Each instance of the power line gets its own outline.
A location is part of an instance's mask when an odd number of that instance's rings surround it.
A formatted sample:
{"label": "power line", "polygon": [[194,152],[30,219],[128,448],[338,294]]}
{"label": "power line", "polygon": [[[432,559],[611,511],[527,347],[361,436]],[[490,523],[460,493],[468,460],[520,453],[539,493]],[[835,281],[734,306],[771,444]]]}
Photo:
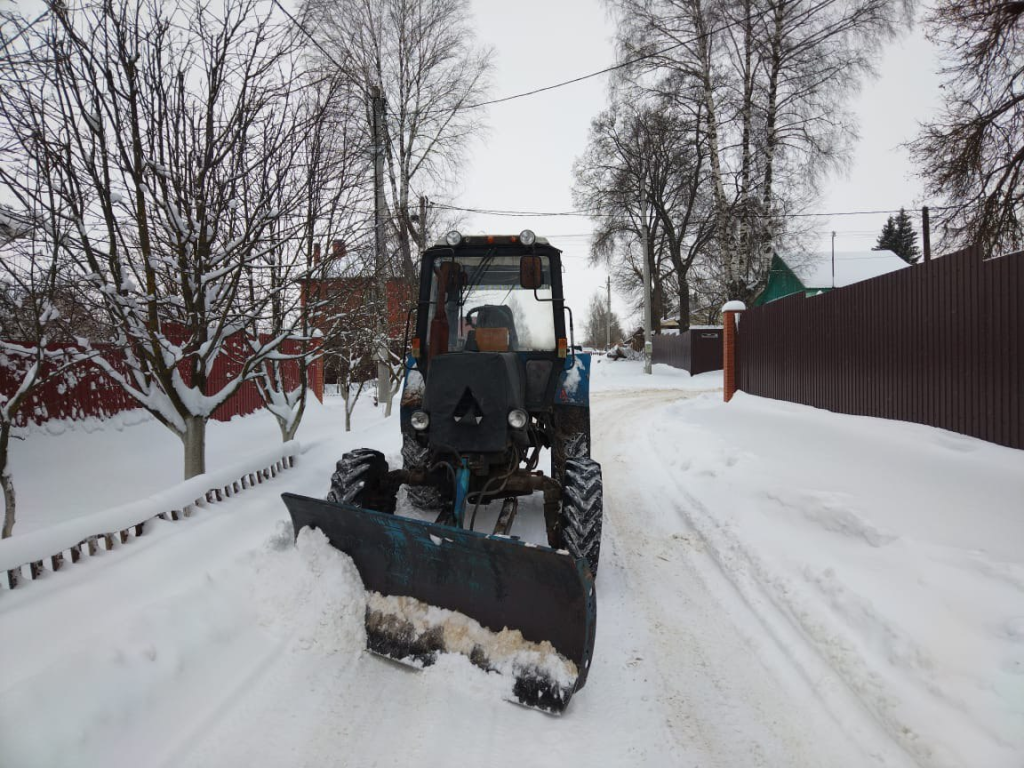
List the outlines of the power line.
{"label": "power line", "polygon": [[613,216],[617,214],[608,214],[595,211],[560,211],[556,212],[528,211],[519,211],[465,207],[456,206],[431,202],[431,207],[462,212],[482,214],[527,217],[550,216],[581,216],[585,217],[594,216]]}
{"label": "power line", "polygon": [[573,78],[527,91],[460,107],[460,110],[474,109],[510,101],[535,95],[577,83],[615,71],[649,59],[656,58],[683,46],[698,42],[705,38],[710,36],[713,32],[728,29],[739,24],[740,20],[736,19],[717,28],[652,52],[631,58],[617,64]]}
{"label": "power line", "polygon": [[[441,209],[478,214],[527,217],[612,217],[620,215],[596,211],[581,210],[559,211],[532,211],[491,209],[455,206],[431,202],[431,206]],[[896,209],[862,210],[850,211],[810,212],[771,214],[751,214],[761,218],[795,218],[818,217],[831,217],[890,214],[897,213],[906,208]],[[692,223],[707,223],[711,220],[704,219]],[[932,206],[932,210],[942,210],[942,207]]]}
{"label": "power line", "polygon": [[290,13],[279,0],[272,0],[273,4],[279,8],[292,23],[296,27],[297,27],[330,62],[341,71],[345,69],[320,43],[313,34],[308,31],[303,24]]}
{"label": "power line", "polygon": [[[684,46],[699,42],[713,34],[739,25],[742,20],[736,19],[713,29],[649,53],[637,56],[608,67],[573,78],[523,92],[471,104],[459,106],[452,109],[427,110],[416,113],[420,116],[438,113],[449,113],[481,108],[539,94],[591,79],[665,54]],[[345,69],[282,4],[279,0],[271,0],[305,36],[340,70]],[[761,16],[766,15],[762,11]]]}

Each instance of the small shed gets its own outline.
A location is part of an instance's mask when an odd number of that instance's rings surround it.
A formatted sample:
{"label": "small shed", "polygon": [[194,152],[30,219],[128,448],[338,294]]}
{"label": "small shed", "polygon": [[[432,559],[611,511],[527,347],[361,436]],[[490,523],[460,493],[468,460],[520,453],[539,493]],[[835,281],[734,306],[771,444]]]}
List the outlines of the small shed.
{"label": "small shed", "polygon": [[907,262],[890,250],[849,251],[837,252],[833,255],[830,250],[821,252],[782,254],[776,252],[773,257],[767,284],[763,292],[753,303],[757,306],[797,293],[812,296],[896,271],[910,266]]}

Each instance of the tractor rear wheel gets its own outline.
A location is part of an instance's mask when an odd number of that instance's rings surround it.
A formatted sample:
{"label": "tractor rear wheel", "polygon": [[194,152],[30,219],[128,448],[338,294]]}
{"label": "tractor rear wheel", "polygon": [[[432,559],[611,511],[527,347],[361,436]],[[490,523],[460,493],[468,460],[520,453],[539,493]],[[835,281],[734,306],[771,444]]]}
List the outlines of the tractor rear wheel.
{"label": "tractor rear wheel", "polygon": [[[437,513],[441,510],[443,501],[440,489],[432,486],[418,486],[406,485],[407,498],[413,507],[421,511]],[[426,470],[429,458],[429,451],[427,447],[420,445],[412,435],[404,434],[403,439],[403,444],[401,452],[404,468],[408,470]]]}
{"label": "tractor rear wheel", "polygon": [[395,492],[386,487],[386,480],[388,473],[388,466],[383,454],[378,451],[364,448],[345,453],[341,460],[337,462],[335,473],[331,477],[330,489],[326,497],[328,501],[351,504],[364,508],[391,514],[395,509]]}
{"label": "tractor rear wheel", "polygon": [[564,466],[562,500],[560,515],[561,538],[564,546],[573,556],[585,558],[592,572],[596,577],[599,559],[603,509],[603,492],[601,468],[597,462],[587,457],[566,459]]}

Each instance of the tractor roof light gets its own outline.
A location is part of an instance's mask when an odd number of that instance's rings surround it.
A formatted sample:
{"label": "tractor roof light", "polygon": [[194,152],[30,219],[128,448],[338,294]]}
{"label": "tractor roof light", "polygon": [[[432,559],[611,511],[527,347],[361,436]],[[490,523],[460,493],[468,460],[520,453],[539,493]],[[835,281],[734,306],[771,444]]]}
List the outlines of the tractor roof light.
{"label": "tractor roof light", "polygon": [[430,422],[430,418],[428,413],[422,410],[418,410],[413,412],[410,418],[411,426],[418,431],[425,431],[429,426]]}
{"label": "tractor roof light", "polygon": [[453,248],[457,246],[461,243],[463,238],[460,232],[453,230],[446,233],[445,240],[448,245]]}
{"label": "tractor roof light", "polygon": [[536,240],[536,235],[532,230],[526,229],[521,232],[519,236],[520,242],[524,245],[528,246],[532,246]]}

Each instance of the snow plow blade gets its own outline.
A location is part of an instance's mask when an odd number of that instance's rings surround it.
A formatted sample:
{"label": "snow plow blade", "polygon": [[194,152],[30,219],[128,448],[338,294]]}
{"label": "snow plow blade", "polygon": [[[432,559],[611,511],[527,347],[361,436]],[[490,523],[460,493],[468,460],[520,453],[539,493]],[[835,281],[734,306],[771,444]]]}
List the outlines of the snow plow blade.
{"label": "snow plow blade", "polygon": [[296,536],[303,527],[319,528],[334,547],[352,557],[368,593],[366,620],[368,650],[419,667],[431,665],[441,653],[462,653],[484,670],[513,676],[511,698],[521,704],[553,713],[562,713],[573,694],[585,684],[594,646],[596,606],[593,578],[585,561],[550,548],[342,504],[286,493],[282,497],[291,515]]}

